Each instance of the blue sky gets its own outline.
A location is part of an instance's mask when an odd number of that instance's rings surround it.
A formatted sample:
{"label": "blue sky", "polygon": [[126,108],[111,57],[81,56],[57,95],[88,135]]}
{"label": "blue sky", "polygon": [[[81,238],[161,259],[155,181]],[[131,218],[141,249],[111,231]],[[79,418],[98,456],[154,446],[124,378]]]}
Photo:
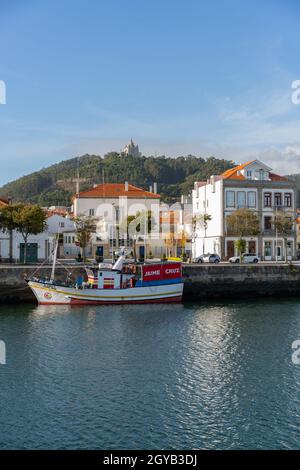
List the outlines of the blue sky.
{"label": "blue sky", "polygon": [[191,153],[201,156],[213,155],[233,159],[238,162],[257,156],[280,172],[300,171],[300,107],[291,102],[291,83],[300,78],[299,47],[300,39],[299,16],[299,2],[274,0],[255,1],[235,0],[204,1],[198,0],[42,0],[0,0],[0,79],[6,82],[6,105],[0,105],[0,184],[55,162],[84,153],[96,153],[101,155],[110,150],[119,150],[132,136],[144,154],[164,154],[172,156]]}

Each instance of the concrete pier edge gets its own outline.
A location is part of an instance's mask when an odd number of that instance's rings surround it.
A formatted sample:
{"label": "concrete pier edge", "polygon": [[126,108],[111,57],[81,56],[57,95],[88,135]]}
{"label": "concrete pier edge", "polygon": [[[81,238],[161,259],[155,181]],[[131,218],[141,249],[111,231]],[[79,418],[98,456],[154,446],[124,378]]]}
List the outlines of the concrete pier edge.
{"label": "concrete pier edge", "polygon": [[[244,298],[255,299],[259,297],[273,297],[300,296],[300,265],[292,264],[266,265],[259,264],[255,265],[183,265],[184,293],[184,301],[198,301],[212,299],[240,299]],[[30,266],[4,266],[0,267],[0,304],[13,303],[36,302],[34,297],[23,277],[30,274],[36,269]],[[79,266],[69,266],[68,269],[75,278],[84,269]],[[39,276],[50,277],[51,267],[40,267]],[[66,270],[60,267],[55,270],[58,278],[64,279],[66,275]]]}

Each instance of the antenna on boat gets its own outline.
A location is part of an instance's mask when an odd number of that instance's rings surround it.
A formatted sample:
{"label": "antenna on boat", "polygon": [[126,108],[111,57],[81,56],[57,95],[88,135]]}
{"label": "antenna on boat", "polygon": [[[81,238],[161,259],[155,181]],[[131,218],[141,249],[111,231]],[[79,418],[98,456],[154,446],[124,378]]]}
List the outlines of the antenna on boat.
{"label": "antenna on boat", "polygon": [[57,258],[57,254],[59,242],[59,237],[60,233],[59,232],[55,235],[57,235],[56,242],[53,254],[53,259],[52,268],[51,272],[50,281],[53,282],[55,277],[55,270]]}

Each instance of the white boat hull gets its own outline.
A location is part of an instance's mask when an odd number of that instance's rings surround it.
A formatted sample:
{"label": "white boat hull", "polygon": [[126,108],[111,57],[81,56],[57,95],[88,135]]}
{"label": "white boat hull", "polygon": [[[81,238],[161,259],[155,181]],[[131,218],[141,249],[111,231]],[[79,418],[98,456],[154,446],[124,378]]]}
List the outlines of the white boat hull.
{"label": "white boat hull", "polygon": [[134,287],[122,289],[78,289],[70,287],[64,287],[46,284],[41,282],[29,281],[28,284],[37,299],[39,304],[67,304],[74,305],[107,304],[120,304],[143,303],[181,302],[183,290],[183,282],[177,283],[138,287]]}

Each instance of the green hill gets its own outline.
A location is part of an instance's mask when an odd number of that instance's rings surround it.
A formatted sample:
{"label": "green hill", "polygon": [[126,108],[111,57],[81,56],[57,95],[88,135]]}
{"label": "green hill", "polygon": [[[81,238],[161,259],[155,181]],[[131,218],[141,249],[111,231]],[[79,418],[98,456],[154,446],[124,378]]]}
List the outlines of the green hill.
{"label": "green hill", "polygon": [[[234,166],[234,162],[212,157],[206,159],[190,156],[174,158],[160,157],[137,157],[120,155],[116,153],[109,153],[103,157],[92,155],[84,155],[79,158],[80,178],[80,190],[84,190],[96,184],[102,183],[104,174],[105,182],[123,182],[127,180],[132,184],[147,189],[155,180],[158,184],[158,191],[167,203],[176,199],[182,194],[186,194],[192,189],[194,181],[206,179],[213,174],[218,174]],[[12,197],[14,201],[25,201],[39,204],[43,206],[58,205],[69,205],[71,196],[75,193],[77,168],[77,157],[50,166],[20,178],[7,184],[0,188],[0,196],[7,196]]]}

